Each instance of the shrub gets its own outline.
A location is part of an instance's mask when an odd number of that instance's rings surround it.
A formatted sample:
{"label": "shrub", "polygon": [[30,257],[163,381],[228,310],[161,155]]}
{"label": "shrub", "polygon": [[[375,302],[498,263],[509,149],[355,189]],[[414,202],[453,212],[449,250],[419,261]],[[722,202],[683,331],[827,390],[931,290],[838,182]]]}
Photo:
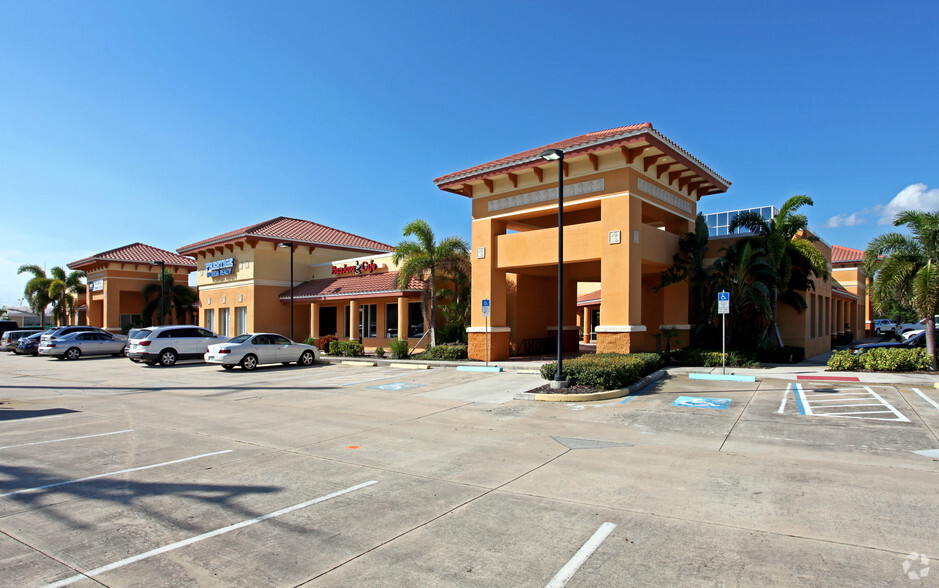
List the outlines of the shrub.
{"label": "shrub", "polygon": [[379,346],[380,347],[376,347],[375,352],[376,357],[379,358],[384,358],[386,354],[385,350],[383,347]]}
{"label": "shrub", "polygon": [[331,334],[329,334],[320,338],[316,346],[320,349],[324,351],[330,352],[330,346],[331,342],[336,341],[337,337]]}
{"label": "shrub", "polygon": [[834,352],[828,362],[828,368],[837,371],[851,371],[864,370],[880,372],[898,372],[927,370],[929,366],[929,357],[924,348],[904,349],[876,348],[860,355],[855,355],[848,350]]}
{"label": "shrub", "polygon": [[839,371],[855,371],[861,369],[861,365],[860,356],[855,355],[848,350],[834,352],[829,359],[827,365],[830,370]]}
{"label": "shrub", "polygon": [[329,351],[330,355],[349,357],[354,357],[364,355],[364,345],[356,341],[333,340],[329,346]]}
{"label": "shrub", "polygon": [[311,336],[307,336],[302,342],[303,344],[308,345],[317,346],[317,340]]}
{"label": "shrub", "polygon": [[[668,357],[668,362],[674,365],[698,367],[722,367],[721,352],[690,348],[686,348],[671,353]],[[736,350],[727,352],[724,365],[728,367],[760,367],[760,363],[756,359],[756,353],[751,351]]]}
{"label": "shrub", "polygon": [[[563,362],[562,377],[571,385],[582,385],[607,390],[625,387],[638,381],[643,377],[661,367],[662,363],[661,357],[654,353],[620,354],[609,353],[609,354],[586,355]],[[557,363],[549,363],[541,367],[541,376],[547,380],[554,379],[557,369]]]}
{"label": "shrub", "polygon": [[432,347],[425,351],[415,356],[416,359],[428,360],[455,361],[467,359],[468,355],[468,349],[467,345],[450,344],[445,345],[439,345]]}
{"label": "shrub", "polygon": [[391,351],[392,357],[396,359],[407,359],[409,354],[408,351],[408,341],[404,339],[398,339],[396,338],[390,342],[389,346]]}

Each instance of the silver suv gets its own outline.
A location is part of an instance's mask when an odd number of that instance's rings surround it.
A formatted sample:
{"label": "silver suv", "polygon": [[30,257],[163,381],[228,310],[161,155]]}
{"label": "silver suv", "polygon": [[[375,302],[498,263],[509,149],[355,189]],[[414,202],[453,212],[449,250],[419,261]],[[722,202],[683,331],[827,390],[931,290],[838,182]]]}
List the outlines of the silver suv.
{"label": "silver suv", "polygon": [[875,319],[873,322],[873,327],[875,334],[879,336],[884,334],[888,334],[892,335],[896,334],[897,325],[893,320],[887,319]]}
{"label": "silver suv", "polygon": [[95,332],[109,334],[109,332],[103,329],[96,327],[84,325],[72,325],[70,326],[53,327],[43,332],[40,338],[40,344],[43,345],[53,341],[62,336],[77,332]]}
{"label": "silver suv", "polygon": [[153,327],[140,330],[128,343],[127,355],[133,362],[140,362],[167,367],[174,365],[180,359],[202,359],[207,350],[209,345],[225,342],[229,339],[199,326],[191,325],[173,325],[171,326]]}

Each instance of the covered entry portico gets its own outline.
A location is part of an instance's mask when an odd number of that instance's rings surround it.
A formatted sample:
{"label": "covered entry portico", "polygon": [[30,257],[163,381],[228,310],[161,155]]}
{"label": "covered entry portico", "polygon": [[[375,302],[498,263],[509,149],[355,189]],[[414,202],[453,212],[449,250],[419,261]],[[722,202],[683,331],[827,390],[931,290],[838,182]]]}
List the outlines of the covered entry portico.
{"label": "covered entry portico", "polygon": [[577,350],[579,335],[577,323],[577,282],[594,282],[603,290],[602,324],[596,328],[597,351],[625,353],[650,349],[650,337],[664,325],[688,329],[687,289],[682,283],[655,292],[660,272],[672,262],[681,235],[693,229],[698,198],[726,191],[730,184],[645,123],[579,136],[435,179],[439,188],[472,198],[472,247],[473,315],[469,331],[470,357],[482,360],[487,333],[479,299],[491,299],[489,330],[490,359],[504,359],[511,353],[525,352],[530,342],[556,337],[558,239],[557,164],[540,159],[539,154],[548,149],[561,149],[564,153],[564,299],[562,337],[565,350]]}

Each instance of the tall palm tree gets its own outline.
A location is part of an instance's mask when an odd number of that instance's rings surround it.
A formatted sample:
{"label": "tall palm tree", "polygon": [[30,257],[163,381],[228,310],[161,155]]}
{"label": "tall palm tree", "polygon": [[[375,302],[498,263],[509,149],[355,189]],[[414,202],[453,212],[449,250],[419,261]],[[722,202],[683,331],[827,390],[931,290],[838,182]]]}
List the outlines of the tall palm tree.
{"label": "tall palm tree", "polygon": [[86,274],[81,270],[73,271],[67,274],[63,268],[57,266],[50,269],[51,277],[49,287],[49,296],[54,302],[52,315],[59,325],[65,325],[74,314],[78,296],[85,293],[87,288],[82,281]]}
{"label": "tall palm tree", "polygon": [[27,283],[24,290],[25,295],[31,310],[39,316],[41,328],[45,329],[45,310],[52,300],[49,294],[49,287],[52,281],[47,275],[44,269],[38,265],[32,264],[27,264],[19,267],[17,274],[30,273],[34,276]]}
{"label": "tall palm tree", "polygon": [[[148,318],[152,324],[152,317],[163,309],[164,316],[158,318],[161,325],[166,324],[166,315],[169,315],[171,325],[175,316],[176,321],[180,321],[185,312],[191,313],[198,298],[198,292],[187,285],[176,285],[171,271],[164,271],[162,275],[162,287],[160,281],[145,285],[142,292],[145,303],[140,312],[146,322]],[[165,301],[161,303],[161,296],[165,291]]]}
{"label": "tall palm tree", "polygon": [[411,278],[415,277],[426,280],[425,290],[429,293],[430,303],[430,320],[431,346],[436,346],[436,328],[437,306],[436,277],[438,272],[451,273],[458,268],[466,271],[469,263],[469,246],[463,238],[455,236],[448,237],[437,243],[433,232],[425,220],[417,219],[405,225],[403,232],[404,237],[414,236],[416,240],[401,241],[395,248],[392,261],[398,266],[399,276],[399,287],[404,289]]}
{"label": "tall palm tree", "polygon": [[771,317],[767,332],[776,346],[783,347],[783,342],[778,326],[778,303],[780,299],[801,311],[807,308],[804,298],[799,292],[814,288],[814,282],[811,276],[828,278],[830,271],[826,259],[812,244],[819,239],[808,231],[808,220],[805,215],[795,213],[800,207],[813,205],[812,199],[805,195],[796,195],[788,198],[774,219],[765,220],[759,213],[752,211],[738,213],[727,228],[732,233],[739,227],[744,227],[755,235],[748,240],[755,241],[758,247],[762,249],[772,269],[770,289]]}
{"label": "tall palm tree", "polygon": [[894,226],[905,225],[912,234],[888,233],[874,238],[865,249],[865,268],[872,270],[870,276],[876,275],[870,295],[873,308],[879,312],[893,300],[910,302],[916,312],[925,322],[926,349],[930,357],[930,370],[936,370],[934,316],[939,305],[939,212],[911,211],[900,212],[894,219]]}
{"label": "tall palm tree", "polygon": [[720,250],[724,254],[713,263],[715,288],[726,291],[730,294],[729,330],[731,341],[738,345],[742,344],[741,337],[751,337],[756,335],[753,326],[771,318],[771,295],[767,283],[772,283],[772,266],[765,257],[763,251],[754,247],[752,242],[742,240]]}
{"label": "tall palm tree", "polygon": [[712,297],[711,268],[704,263],[709,251],[708,243],[710,235],[705,218],[700,212],[697,217],[694,231],[686,233],[679,241],[679,252],[673,256],[673,265],[661,273],[661,284],[655,287],[655,291],[673,284],[688,280],[691,316],[690,321],[693,325],[692,337],[700,343],[707,331],[712,328],[713,313],[711,301]]}

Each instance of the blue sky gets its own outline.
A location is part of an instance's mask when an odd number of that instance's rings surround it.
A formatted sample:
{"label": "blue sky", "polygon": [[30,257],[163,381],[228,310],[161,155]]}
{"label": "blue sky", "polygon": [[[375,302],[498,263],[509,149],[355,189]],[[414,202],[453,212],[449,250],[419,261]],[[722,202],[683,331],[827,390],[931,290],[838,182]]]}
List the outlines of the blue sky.
{"label": "blue sky", "polygon": [[0,304],[17,304],[26,278],[15,273],[20,264],[61,265],[101,251],[139,241],[170,250],[201,239],[281,215],[303,218],[395,245],[408,221],[424,217],[440,236],[470,235],[469,199],[437,190],[434,177],[583,133],[646,121],[733,183],[727,194],[703,198],[698,209],[707,212],[780,203],[793,194],[811,195],[810,223],[828,243],[860,248],[892,226],[879,223],[905,207],[939,210],[939,117],[935,114],[939,80],[939,2],[652,2],[274,2],[0,2],[0,200],[4,213],[0,254]]}

